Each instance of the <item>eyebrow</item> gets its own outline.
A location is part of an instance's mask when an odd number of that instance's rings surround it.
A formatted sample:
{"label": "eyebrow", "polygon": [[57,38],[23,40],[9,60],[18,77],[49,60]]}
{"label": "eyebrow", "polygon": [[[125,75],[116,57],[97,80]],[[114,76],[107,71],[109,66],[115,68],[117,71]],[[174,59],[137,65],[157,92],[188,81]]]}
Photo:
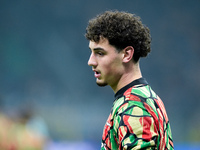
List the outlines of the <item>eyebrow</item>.
{"label": "eyebrow", "polygon": [[[94,48],[93,51],[97,51],[102,50],[100,51],[104,51],[106,50],[100,47],[96,47],[98,48]],[[90,46],[89,48],[91,49]]]}
{"label": "eyebrow", "polygon": [[94,51],[97,50],[101,50],[105,51],[106,50],[100,47],[95,48],[93,49]]}

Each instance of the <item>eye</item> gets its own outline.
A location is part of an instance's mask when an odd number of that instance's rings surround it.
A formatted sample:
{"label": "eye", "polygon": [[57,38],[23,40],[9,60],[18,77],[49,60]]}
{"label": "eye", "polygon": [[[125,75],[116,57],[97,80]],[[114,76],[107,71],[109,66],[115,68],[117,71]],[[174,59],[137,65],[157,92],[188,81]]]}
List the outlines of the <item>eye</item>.
{"label": "eye", "polygon": [[100,51],[96,51],[96,55],[100,56],[104,56],[106,54],[104,52]]}
{"label": "eye", "polygon": [[103,52],[97,52],[98,55],[103,56],[104,55]]}

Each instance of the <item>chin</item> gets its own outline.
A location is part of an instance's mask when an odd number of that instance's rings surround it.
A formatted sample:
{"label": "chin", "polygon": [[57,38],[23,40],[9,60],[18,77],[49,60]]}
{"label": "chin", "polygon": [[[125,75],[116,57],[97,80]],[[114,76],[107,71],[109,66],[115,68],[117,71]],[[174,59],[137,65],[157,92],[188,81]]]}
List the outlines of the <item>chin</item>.
{"label": "chin", "polygon": [[106,83],[102,83],[96,82],[98,86],[103,87],[109,85]]}

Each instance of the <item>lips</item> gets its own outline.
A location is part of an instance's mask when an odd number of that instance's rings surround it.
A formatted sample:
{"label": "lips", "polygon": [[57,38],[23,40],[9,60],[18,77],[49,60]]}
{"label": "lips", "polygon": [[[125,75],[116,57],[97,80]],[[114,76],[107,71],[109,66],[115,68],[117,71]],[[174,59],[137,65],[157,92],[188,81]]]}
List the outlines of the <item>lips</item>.
{"label": "lips", "polygon": [[97,78],[99,78],[101,75],[99,71],[93,70],[94,72],[94,76]]}

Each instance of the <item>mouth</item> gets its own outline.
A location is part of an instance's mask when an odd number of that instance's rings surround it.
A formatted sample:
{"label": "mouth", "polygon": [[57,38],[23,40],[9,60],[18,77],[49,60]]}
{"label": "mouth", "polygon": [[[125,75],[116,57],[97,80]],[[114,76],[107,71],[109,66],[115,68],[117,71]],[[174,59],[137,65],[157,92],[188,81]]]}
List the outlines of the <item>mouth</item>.
{"label": "mouth", "polygon": [[99,71],[93,70],[94,72],[94,76],[97,78],[99,78],[101,75]]}

